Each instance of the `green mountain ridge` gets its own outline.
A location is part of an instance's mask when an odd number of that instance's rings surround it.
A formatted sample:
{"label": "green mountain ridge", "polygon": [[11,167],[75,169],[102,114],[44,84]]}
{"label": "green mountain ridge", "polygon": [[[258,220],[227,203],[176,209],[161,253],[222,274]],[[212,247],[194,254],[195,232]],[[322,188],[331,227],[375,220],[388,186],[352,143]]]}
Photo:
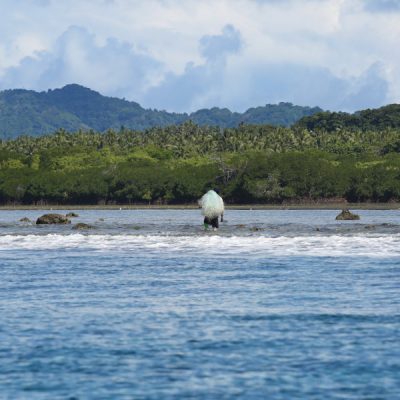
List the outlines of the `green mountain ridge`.
{"label": "green mountain ridge", "polygon": [[400,128],[400,104],[391,104],[375,109],[368,109],[359,111],[352,114],[341,112],[320,112],[310,116],[306,116],[300,119],[294,126],[295,127],[312,131],[324,131],[331,132],[341,130],[359,130],[363,131],[372,130],[383,130],[393,128]]}
{"label": "green mountain ridge", "polygon": [[108,129],[118,129],[122,127],[138,130],[143,130],[157,126],[161,127],[180,124],[190,120],[199,125],[218,126],[222,128],[235,127],[242,123],[249,124],[267,124],[279,126],[290,126],[305,116],[310,116],[323,111],[322,108],[297,106],[290,103],[271,104],[260,107],[251,108],[243,113],[233,112],[226,108],[214,107],[210,109],[202,109],[189,114],[145,109],[135,102],[122,99],[104,96],[97,92],[76,84],[69,84],[60,89],[49,90],[45,92],[36,92],[31,90],[13,89],[0,92],[0,139],[11,139],[23,135],[39,136],[45,134],[51,133],[61,128],[69,131],[88,130],[104,131]]}

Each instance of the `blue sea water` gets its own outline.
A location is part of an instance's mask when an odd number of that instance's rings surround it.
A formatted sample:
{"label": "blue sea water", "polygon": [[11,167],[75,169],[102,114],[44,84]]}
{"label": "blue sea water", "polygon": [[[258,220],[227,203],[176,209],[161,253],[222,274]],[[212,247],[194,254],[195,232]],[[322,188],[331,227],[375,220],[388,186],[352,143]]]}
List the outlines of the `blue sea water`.
{"label": "blue sea water", "polygon": [[226,221],[217,232],[204,232],[199,210],[148,210],[78,211],[80,216],[72,221],[93,224],[90,231],[75,231],[69,226],[39,226],[18,221],[25,216],[34,220],[45,211],[0,211],[0,399],[400,399],[400,211],[359,211],[361,221],[335,221],[336,211],[226,211]]}

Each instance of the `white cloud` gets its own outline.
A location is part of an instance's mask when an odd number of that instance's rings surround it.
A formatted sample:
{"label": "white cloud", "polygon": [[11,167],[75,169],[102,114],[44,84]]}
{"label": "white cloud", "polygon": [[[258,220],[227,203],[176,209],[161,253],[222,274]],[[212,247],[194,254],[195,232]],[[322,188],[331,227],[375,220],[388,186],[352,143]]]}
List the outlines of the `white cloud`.
{"label": "white cloud", "polygon": [[400,8],[395,0],[215,0],[173,0],[70,0],[66,2],[51,0],[2,0],[2,13],[0,17],[0,88],[24,87],[42,90],[73,82],[82,84],[106,94],[123,97],[140,102],[149,107],[189,111],[199,107],[226,106],[241,110],[254,105],[283,101],[348,110],[400,101],[400,54],[397,50],[400,33]]}
{"label": "white cloud", "polygon": [[152,58],[136,52],[129,43],[122,42],[114,38],[109,38],[104,45],[96,45],[95,36],[82,27],[72,26],[67,29],[56,41],[51,51],[43,51],[24,58],[18,66],[7,69],[2,80],[2,84],[7,87],[22,87],[36,90],[59,87],[69,83],[79,83],[115,96],[129,96],[133,93],[139,98],[161,71],[161,64]]}

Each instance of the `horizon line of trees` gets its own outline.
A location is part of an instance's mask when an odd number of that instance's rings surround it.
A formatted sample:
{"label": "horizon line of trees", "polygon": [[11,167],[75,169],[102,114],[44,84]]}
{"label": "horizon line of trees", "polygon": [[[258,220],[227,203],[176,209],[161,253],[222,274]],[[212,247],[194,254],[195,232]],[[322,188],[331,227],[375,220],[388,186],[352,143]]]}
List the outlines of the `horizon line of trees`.
{"label": "horizon line of trees", "polygon": [[324,129],[311,130],[298,126],[288,128],[263,125],[241,125],[236,128],[201,127],[189,121],[181,125],[137,131],[122,128],[101,133],[93,131],[79,131],[71,133],[61,129],[51,135],[36,137],[23,136],[14,140],[0,141],[0,203],[41,204],[100,204],[119,203],[124,204],[141,203],[178,204],[195,202],[208,188],[219,187],[226,203],[275,203],[305,201],[323,201],[331,199],[345,199],[351,202],[371,201],[376,202],[400,201],[400,129],[391,127],[378,130],[350,129],[338,129],[331,131]]}

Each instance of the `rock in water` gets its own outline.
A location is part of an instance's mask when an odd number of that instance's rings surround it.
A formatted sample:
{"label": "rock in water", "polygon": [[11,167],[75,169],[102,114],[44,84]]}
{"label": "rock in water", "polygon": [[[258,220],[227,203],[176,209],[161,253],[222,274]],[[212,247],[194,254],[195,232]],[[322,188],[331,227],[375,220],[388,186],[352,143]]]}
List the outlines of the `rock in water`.
{"label": "rock in water", "polygon": [[210,190],[199,200],[199,204],[202,208],[202,215],[210,219],[218,217],[224,212],[224,204],[222,199],[214,190]]}
{"label": "rock in water", "polygon": [[354,214],[352,213],[347,209],[343,209],[341,213],[340,214],[336,216],[336,220],[358,220],[360,219],[359,215]]}
{"label": "rock in water", "polygon": [[68,218],[75,217],[79,217],[79,215],[73,212],[68,212],[70,213],[66,214],[67,219]]}
{"label": "rock in water", "polygon": [[21,222],[28,223],[32,222],[29,218],[25,217],[21,218],[19,221]]}
{"label": "rock in water", "polygon": [[60,214],[44,214],[44,215],[38,218],[36,222],[36,224],[68,224],[72,222],[65,216]]}
{"label": "rock in water", "polygon": [[78,223],[76,224],[72,227],[72,229],[77,230],[82,230],[91,229],[94,227],[88,224],[82,223]]}

